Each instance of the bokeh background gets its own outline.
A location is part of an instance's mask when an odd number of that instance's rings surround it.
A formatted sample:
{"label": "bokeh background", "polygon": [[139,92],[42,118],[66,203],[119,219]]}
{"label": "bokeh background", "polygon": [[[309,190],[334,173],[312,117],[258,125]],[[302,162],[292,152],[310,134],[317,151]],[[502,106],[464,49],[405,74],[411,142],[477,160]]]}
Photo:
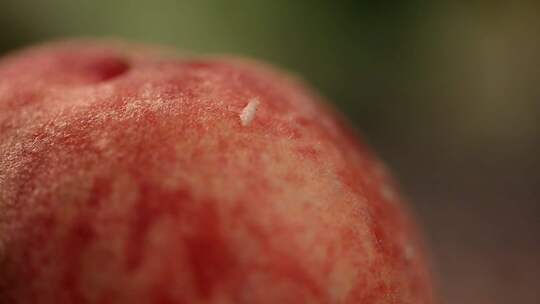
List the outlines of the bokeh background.
{"label": "bokeh background", "polygon": [[250,56],[268,61],[301,75],[345,112],[387,162],[399,178],[426,233],[433,252],[434,270],[439,282],[440,294],[445,303],[473,304],[540,303],[540,1],[416,1],[230,0],[216,1],[130,0],[58,1],[0,0],[0,54],[33,43],[65,37],[116,37],[145,42],[158,43],[205,54],[228,53]]}

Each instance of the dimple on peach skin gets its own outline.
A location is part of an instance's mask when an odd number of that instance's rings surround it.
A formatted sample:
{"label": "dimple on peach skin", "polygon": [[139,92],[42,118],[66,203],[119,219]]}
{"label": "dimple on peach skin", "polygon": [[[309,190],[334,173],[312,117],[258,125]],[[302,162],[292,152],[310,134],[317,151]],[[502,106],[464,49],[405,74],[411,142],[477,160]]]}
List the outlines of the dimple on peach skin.
{"label": "dimple on peach skin", "polygon": [[434,304],[432,286],[423,244],[389,173],[373,153],[326,102],[299,80],[260,63],[238,58],[175,57],[150,47],[114,42],[71,41],[47,44],[22,50],[0,59],[0,303],[25,304],[191,303],[312,304],[356,303],[363,304]]}

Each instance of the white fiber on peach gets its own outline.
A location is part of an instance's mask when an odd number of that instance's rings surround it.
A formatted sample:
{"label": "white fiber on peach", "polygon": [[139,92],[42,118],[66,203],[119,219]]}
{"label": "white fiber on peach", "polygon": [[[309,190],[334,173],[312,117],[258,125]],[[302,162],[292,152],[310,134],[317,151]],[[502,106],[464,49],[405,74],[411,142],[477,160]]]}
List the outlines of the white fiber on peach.
{"label": "white fiber on peach", "polygon": [[242,126],[249,126],[255,117],[256,112],[260,102],[257,98],[254,98],[250,100],[248,104],[244,107],[239,116],[241,121]]}

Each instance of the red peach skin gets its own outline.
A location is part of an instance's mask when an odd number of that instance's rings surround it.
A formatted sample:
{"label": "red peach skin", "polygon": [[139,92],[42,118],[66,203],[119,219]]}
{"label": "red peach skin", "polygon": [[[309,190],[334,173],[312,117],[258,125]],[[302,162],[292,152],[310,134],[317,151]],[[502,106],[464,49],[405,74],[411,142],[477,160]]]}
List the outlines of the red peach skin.
{"label": "red peach skin", "polygon": [[33,47],[0,60],[0,303],[24,304],[101,303],[200,303],[299,304],[303,303],[412,304],[433,304],[432,288],[420,239],[384,166],[320,97],[294,78],[257,63],[238,59],[172,58],[146,48],[107,42],[69,42]]}

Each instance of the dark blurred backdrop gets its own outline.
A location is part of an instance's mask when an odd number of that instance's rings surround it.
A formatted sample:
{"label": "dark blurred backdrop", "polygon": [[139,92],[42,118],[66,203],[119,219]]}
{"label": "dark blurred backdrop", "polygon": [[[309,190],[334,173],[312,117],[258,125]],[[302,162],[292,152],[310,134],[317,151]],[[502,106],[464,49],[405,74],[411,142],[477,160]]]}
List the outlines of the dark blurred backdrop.
{"label": "dark blurred backdrop", "polygon": [[168,45],[201,53],[230,53],[250,56],[272,62],[303,76],[344,111],[383,156],[398,176],[425,230],[432,248],[442,297],[446,303],[475,304],[540,303],[540,1],[364,1],[280,0],[264,1],[242,0],[215,1],[131,0],[58,1],[0,0],[0,54],[39,41],[75,36],[114,37]]}

